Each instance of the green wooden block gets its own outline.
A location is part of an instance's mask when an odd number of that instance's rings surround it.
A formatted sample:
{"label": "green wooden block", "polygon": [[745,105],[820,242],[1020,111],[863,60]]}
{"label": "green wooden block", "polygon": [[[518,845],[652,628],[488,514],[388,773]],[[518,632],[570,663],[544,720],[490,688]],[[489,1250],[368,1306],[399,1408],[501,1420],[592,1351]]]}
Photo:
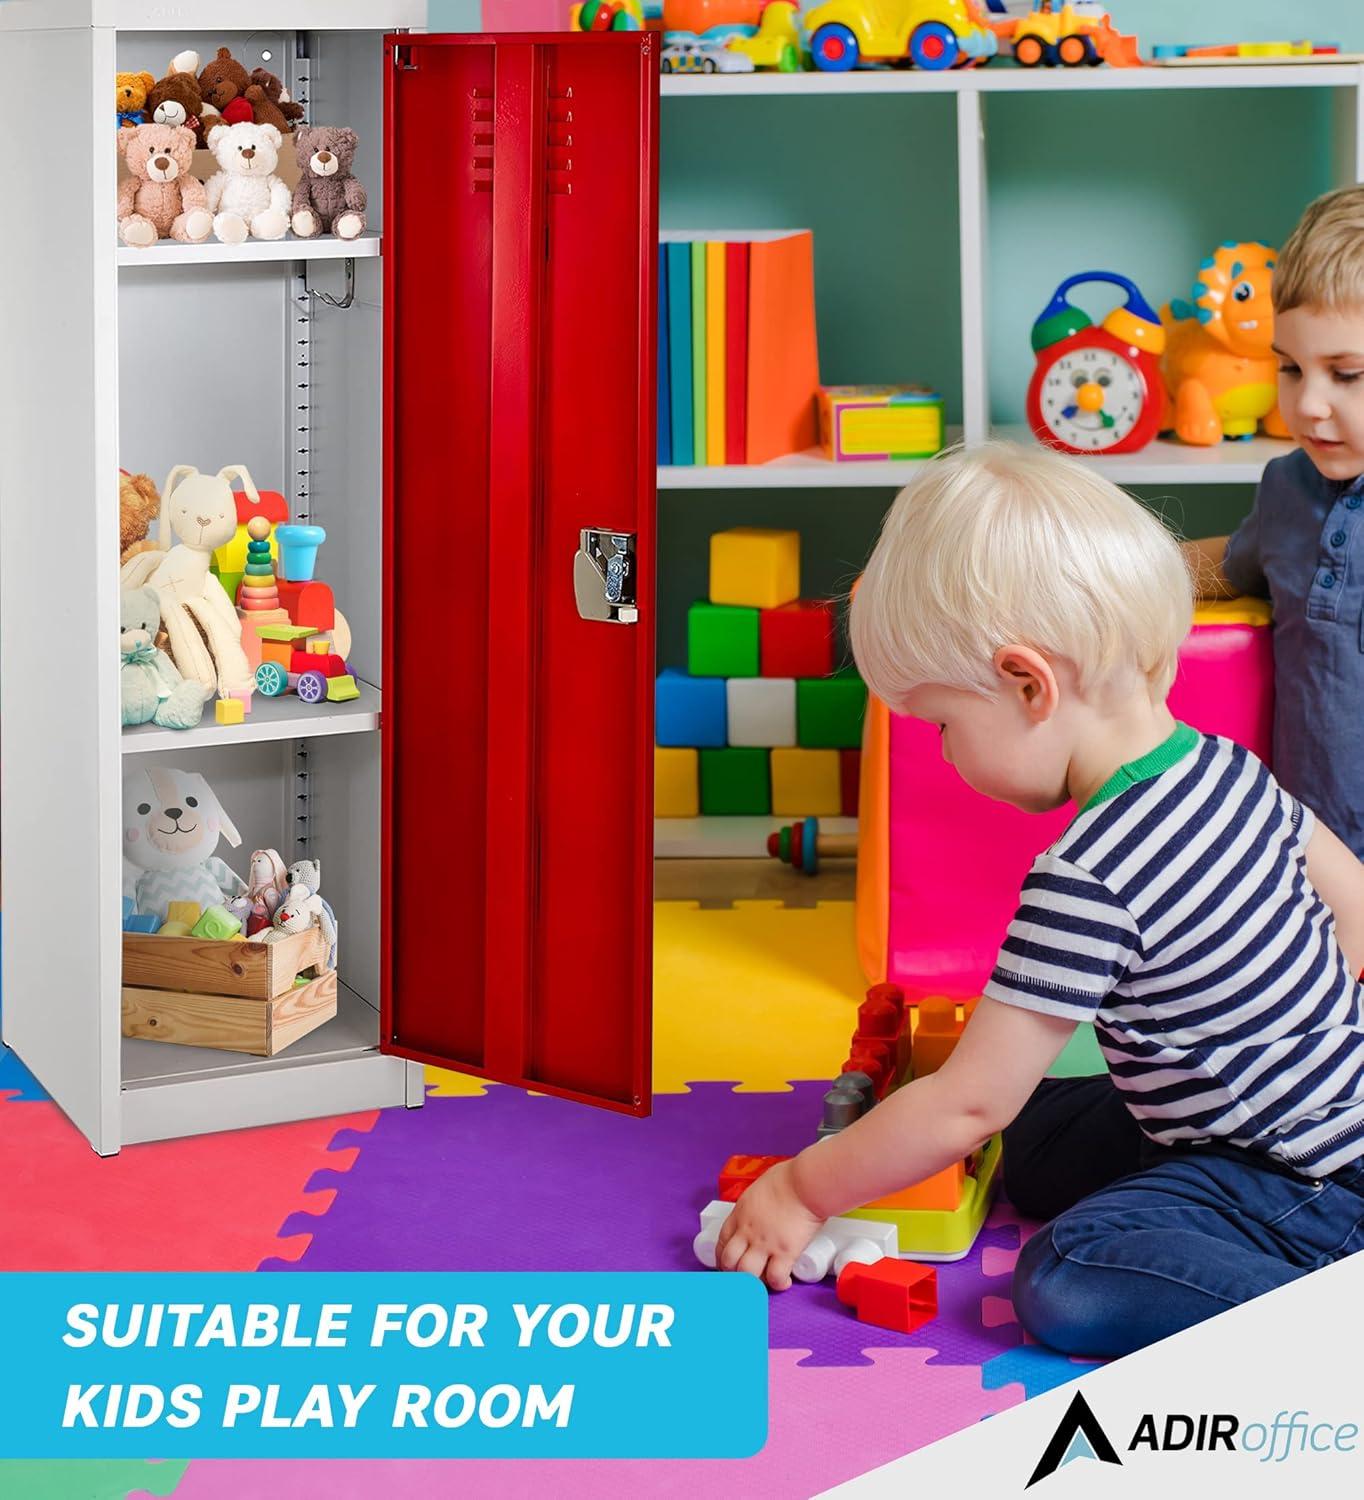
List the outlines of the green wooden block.
{"label": "green wooden block", "polygon": [[770,779],[770,750],[750,746],[700,750],[700,807],[703,815],[768,815],[771,808]]}
{"label": "green wooden block", "polygon": [[719,677],[756,677],[759,673],[759,611],[752,608],[716,605],[702,600],[691,606],[688,615],[688,670],[692,676]]}
{"label": "green wooden block", "polygon": [[860,748],[867,693],[865,685],[857,675],[848,673],[828,678],[798,680],[797,685],[797,740],[799,746],[807,748]]}

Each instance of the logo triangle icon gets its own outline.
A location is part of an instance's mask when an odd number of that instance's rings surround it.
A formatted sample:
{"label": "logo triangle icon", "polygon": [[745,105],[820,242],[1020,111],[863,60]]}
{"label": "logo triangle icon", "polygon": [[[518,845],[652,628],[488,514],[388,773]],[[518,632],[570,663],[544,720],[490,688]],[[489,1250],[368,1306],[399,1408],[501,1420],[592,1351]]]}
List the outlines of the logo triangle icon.
{"label": "logo triangle icon", "polygon": [[1082,1393],[1077,1390],[1025,1488],[1030,1487],[1074,1459],[1085,1458],[1121,1466],[1121,1460]]}
{"label": "logo triangle icon", "polygon": [[1076,1431],[1058,1464],[1058,1468],[1062,1467],[1076,1459],[1097,1459],[1097,1455],[1088,1439],[1082,1431]]}

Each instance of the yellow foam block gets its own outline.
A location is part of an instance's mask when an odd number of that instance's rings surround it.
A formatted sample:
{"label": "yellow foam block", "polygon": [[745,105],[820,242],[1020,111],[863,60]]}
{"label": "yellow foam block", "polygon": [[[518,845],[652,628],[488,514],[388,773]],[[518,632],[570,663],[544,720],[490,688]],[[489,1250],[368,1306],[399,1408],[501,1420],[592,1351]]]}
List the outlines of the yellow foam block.
{"label": "yellow foam block", "polygon": [[710,598],[712,603],[761,608],[776,608],[797,600],[800,593],[800,539],[798,531],[740,527],[712,534],[710,549]]}
{"label": "yellow foam block", "polygon": [[771,777],[772,811],[774,815],[799,817],[839,815],[842,807],[840,762],[838,750],[793,748],[776,748],[771,753]]}
{"label": "yellow foam block", "polygon": [[215,708],[216,723],[225,725],[240,724],[244,722],[244,703],[239,699],[225,699],[221,698],[216,701]]}
{"label": "yellow foam block", "polygon": [[693,748],[654,747],[654,816],[659,817],[695,817],[699,815],[699,753]]}
{"label": "yellow foam block", "polygon": [[183,923],[191,928],[198,923],[202,914],[200,904],[192,902],[170,901],[167,908],[167,923]]}
{"label": "yellow foam block", "polygon": [[181,921],[168,920],[158,931],[158,935],[171,936],[189,936],[191,932],[191,925]]}

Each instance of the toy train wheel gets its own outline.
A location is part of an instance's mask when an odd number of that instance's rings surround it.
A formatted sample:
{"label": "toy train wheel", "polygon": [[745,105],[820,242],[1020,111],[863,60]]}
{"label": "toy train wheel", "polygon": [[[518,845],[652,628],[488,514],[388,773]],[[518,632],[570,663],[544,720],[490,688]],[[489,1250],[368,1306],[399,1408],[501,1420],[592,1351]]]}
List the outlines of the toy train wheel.
{"label": "toy train wheel", "polygon": [[288,690],[288,680],[287,673],[278,663],[271,661],[264,661],[257,667],[255,675],[256,690],[268,697],[282,696]]}
{"label": "toy train wheel", "polygon": [[856,36],[847,26],[835,22],[819,27],[811,39],[811,49],[816,69],[832,72],[843,72],[852,70],[858,62],[859,48]]}
{"label": "toy train wheel", "polygon": [[927,70],[939,71],[951,68],[958,60],[960,49],[956,33],[947,25],[941,22],[931,21],[922,24],[915,28],[909,39],[908,48],[909,57],[917,67]]}
{"label": "toy train wheel", "polygon": [[1025,67],[1034,67],[1043,61],[1045,50],[1043,43],[1037,38],[1029,36],[1021,39],[1014,46],[1014,57],[1018,64]]}
{"label": "toy train wheel", "polygon": [[700,70],[704,73],[709,74],[713,74],[716,70],[716,65],[713,59],[707,57],[702,61]]}
{"label": "toy train wheel", "polygon": [[1086,38],[1080,35],[1070,35],[1061,39],[1057,46],[1057,55],[1061,64],[1070,67],[1080,66],[1087,61],[1089,49]]}
{"label": "toy train wheel", "polygon": [[327,695],[327,680],[321,673],[314,671],[306,671],[299,676],[296,689],[299,699],[309,704],[315,704],[325,699]]}

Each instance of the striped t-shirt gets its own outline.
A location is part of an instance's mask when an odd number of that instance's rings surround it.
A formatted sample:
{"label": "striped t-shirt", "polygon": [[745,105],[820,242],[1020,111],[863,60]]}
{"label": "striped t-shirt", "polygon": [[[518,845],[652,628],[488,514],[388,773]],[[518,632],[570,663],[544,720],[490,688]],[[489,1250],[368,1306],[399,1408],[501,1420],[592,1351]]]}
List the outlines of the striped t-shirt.
{"label": "striped t-shirt", "polygon": [[1258,758],[1228,739],[1204,736],[1182,724],[1164,745],[1116,773],[1032,867],[985,994],[999,1001],[1077,1021],[1091,1020],[1115,1083],[1147,1136],[1168,1146],[1217,1141],[1268,1155],[1313,1178],[1329,1175],[1364,1152],[1364,1030],[1360,989],[1337,944],[1332,916],[1306,876],[1306,852],[1314,815],[1281,788]]}

